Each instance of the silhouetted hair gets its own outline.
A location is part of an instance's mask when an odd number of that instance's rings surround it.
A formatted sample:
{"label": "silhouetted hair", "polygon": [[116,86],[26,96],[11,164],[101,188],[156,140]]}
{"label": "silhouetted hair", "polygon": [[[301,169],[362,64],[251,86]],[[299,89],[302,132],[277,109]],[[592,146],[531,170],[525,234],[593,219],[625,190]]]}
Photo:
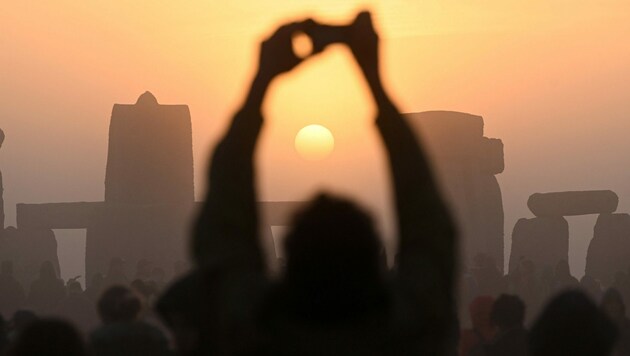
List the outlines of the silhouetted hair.
{"label": "silhouetted hair", "polygon": [[502,294],[496,300],[493,305],[490,318],[495,325],[501,328],[509,328],[523,325],[525,313],[525,304],[519,297],[514,295]]}
{"label": "silhouetted hair", "polygon": [[124,286],[112,286],[105,291],[100,298],[97,305],[98,314],[103,323],[124,322],[129,322],[135,320],[138,316],[142,308],[142,303],[140,297],[135,294],[132,290]]}
{"label": "silhouetted hair", "polygon": [[13,356],[81,356],[86,355],[86,351],[83,340],[77,330],[70,324],[64,321],[53,319],[41,319],[30,324],[19,334],[17,339],[9,350],[8,355]]}
{"label": "silhouetted hair", "polygon": [[294,216],[293,227],[285,239],[286,258],[285,282],[303,305],[299,308],[303,311],[309,310],[308,319],[335,317],[342,317],[368,309],[373,297],[380,292],[383,268],[381,253],[381,244],[369,215],[350,201],[320,193],[300,212]]}
{"label": "silhouetted hair", "polygon": [[561,355],[584,356],[606,356],[611,354],[617,335],[617,331],[614,325],[602,311],[581,291],[571,290],[562,293],[555,297],[544,309],[542,313],[530,331],[529,350],[531,356],[554,356]]}

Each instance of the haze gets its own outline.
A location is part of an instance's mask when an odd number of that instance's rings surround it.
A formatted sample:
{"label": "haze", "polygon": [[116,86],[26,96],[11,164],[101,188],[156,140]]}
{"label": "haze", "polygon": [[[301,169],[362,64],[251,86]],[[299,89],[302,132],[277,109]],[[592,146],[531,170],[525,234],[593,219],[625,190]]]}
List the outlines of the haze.
{"label": "haze", "polygon": [[[259,42],[280,22],[312,15],[318,20],[345,23],[361,8],[371,8],[383,36],[382,56],[387,82],[403,112],[450,109],[484,116],[486,136],[504,140],[506,169],[499,177],[505,210],[506,262],[509,254],[511,232],[517,218],[533,216],[526,207],[527,196],[535,192],[599,189],[612,189],[620,196],[619,212],[630,212],[630,169],[627,154],[630,150],[630,6],[626,1],[559,1],[531,2],[511,1],[393,0],[369,1],[179,1],[100,2],[5,2],[0,17],[0,126],[8,135],[0,153],[8,225],[15,225],[15,203],[23,202],[102,201],[108,128],[113,103],[134,103],[139,95],[149,89],[162,104],[188,104],[192,113],[197,197],[202,198],[208,154],[240,101],[244,87],[253,71]],[[276,85],[266,106],[268,115],[259,157],[261,195],[266,200],[302,200],[322,186],[358,198],[379,217],[385,234],[391,234],[389,188],[380,145],[372,126],[373,112],[361,80],[345,49],[339,48],[311,61]],[[324,161],[310,162],[299,158],[292,145],[296,132],[307,124],[323,124],[335,135],[335,152]],[[571,233],[570,251],[572,272],[580,277],[596,216],[569,218]],[[84,246],[80,232],[57,234],[64,279],[82,273]]]}

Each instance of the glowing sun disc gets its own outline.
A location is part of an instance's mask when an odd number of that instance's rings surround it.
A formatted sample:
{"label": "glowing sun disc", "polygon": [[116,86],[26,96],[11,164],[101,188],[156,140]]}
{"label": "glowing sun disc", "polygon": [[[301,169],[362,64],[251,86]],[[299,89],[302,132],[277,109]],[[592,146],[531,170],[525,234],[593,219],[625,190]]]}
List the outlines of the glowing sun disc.
{"label": "glowing sun disc", "polygon": [[298,133],[295,138],[295,148],[302,158],[311,161],[316,161],[324,159],[330,155],[334,148],[334,138],[331,132],[325,126],[314,124],[303,127]]}

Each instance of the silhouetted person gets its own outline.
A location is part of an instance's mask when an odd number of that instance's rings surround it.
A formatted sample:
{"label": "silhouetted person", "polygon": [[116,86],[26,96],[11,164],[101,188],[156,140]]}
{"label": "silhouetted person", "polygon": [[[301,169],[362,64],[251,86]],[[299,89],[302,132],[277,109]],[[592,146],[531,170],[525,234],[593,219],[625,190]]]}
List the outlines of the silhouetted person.
{"label": "silhouetted person", "polygon": [[104,292],[99,301],[97,307],[98,313],[103,325],[96,329],[90,336],[90,348],[94,356],[169,355],[166,338],[160,330],[140,320],[140,316],[142,309],[142,300],[130,288],[122,286],[112,286]]}
{"label": "silhouetted person", "polygon": [[33,322],[22,331],[9,349],[8,356],[83,356],[87,355],[85,346],[80,334],[72,325],[65,321],[54,319],[42,319]]}
{"label": "silhouetted person", "polygon": [[140,259],[142,260],[139,260],[136,266],[136,273],[134,279],[139,279],[143,281],[146,281],[150,279],[151,275],[151,262],[145,259]]}
{"label": "silhouetted person", "polygon": [[591,275],[585,274],[580,280],[580,287],[593,301],[598,302],[602,299],[602,291],[600,283],[595,279]]}
{"label": "silhouetted person", "polygon": [[173,337],[177,354],[182,356],[207,355],[216,353],[216,346],[211,341],[215,338],[217,323],[216,314],[212,314],[213,301],[216,296],[217,289],[212,280],[213,276],[195,270],[184,277],[179,279],[169,287],[157,302],[156,309],[160,316],[171,332]]}
{"label": "silhouetted person", "polygon": [[[285,276],[276,284],[268,287],[262,250],[259,243],[253,158],[258,135],[263,123],[261,108],[266,91],[274,78],[293,69],[302,61],[292,52],[292,37],[299,32],[307,32],[313,40],[315,51],[323,49],[332,28],[309,21],[284,25],[261,45],[259,69],[243,106],[235,116],[227,133],[214,152],[209,179],[209,193],[198,220],[193,246],[194,259],[202,269],[220,274],[215,305],[218,334],[215,341],[221,353],[255,352],[261,354],[344,354],[408,354],[441,355],[452,349],[455,310],[453,295],[455,236],[453,224],[436,186],[430,168],[416,137],[385,91],[380,78],[378,59],[378,38],[368,13],[361,13],[351,27],[345,27],[344,37],[367,81],[377,108],[376,124],[385,144],[391,168],[398,217],[399,245],[398,267],[392,280],[387,280],[380,258],[381,245],[370,216],[350,201],[322,194],[296,215],[285,243],[287,262]],[[248,342],[254,328],[257,343]]]}
{"label": "silhouetted person", "polygon": [[578,280],[570,274],[569,263],[565,260],[561,260],[556,266],[556,267],[552,284],[553,284],[553,292],[557,293],[567,289],[574,289],[579,288],[580,285]]}
{"label": "silhouetted person", "polygon": [[96,314],[94,306],[94,302],[89,299],[84,293],[79,282],[75,280],[71,280],[66,287],[67,295],[63,300],[61,300],[57,308],[57,314],[69,320],[83,332],[87,332],[97,325]]}
{"label": "silhouetted person", "polygon": [[84,292],[85,295],[95,304],[99,299],[104,287],[104,276],[100,273],[95,273],[92,277],[90,282]]}
{"label": "silhouetted person", "polygon": [[27,310],[17,310],[13,315],[10,322],[9,335],[10,339],[15,339],[21,332],[23,330],[32,323],[38,320],[37,315],[33,311]]}
{"label": "silhouetted person", "polygon": [[474,299],[469,306],[469,312],[472,325],[471,329],[462,330],[460,341],[459,356],[481,356],[485,355],[485,350],[487,346],[494,338],[497,330],[491,321],[491,314],[495,299],[490,296],[481,296]]}
{"label": "silhouetted person", "polygon": [[494,259],[486,254],[478,254],[474,259],[474,266],[471,271],[476,280],[480,295],[485,295],[496,296],[504,291],[506,287],[503,275],[497,267]]}
{"label": "silhouetted person", "polygon": [[623,356],[630,355],[630,321],[626,315],[626,308],[621,294],[615,289],[611,288],[606,291],[602,298],[601,304],[601,308],[604,312],[616,326],[618,331],[618,338],[614,348],[613,356]]}
{"label": "silhouetted person", "polygon": [[529,310],[529,315],[537,315],[542,306],[544,295],[542,283],[538,277],[535,265],[530,259],[522,259],[514,272],[509,274],[509,292],[520,297]]}
{"label": "silhouetted person", "polygon": [[527,356],[527,332],[524,327],[525,311],[525,305],[519,297],[512,295],[501,294],[497,299],[492,307],[491,320],[497,329],[496,335],[492,343],[486,348],[488,356]]}
{"label": "silhouetted person", "polygon": [[614,325],[604,313],[600,311],[594,303],[581,291],[570,290],[557,295],[545,308],[531,329],[528,346],[530,356],[556,356],[561,355],[584,356],[607,356],[611,354],[616,338],[617,333]]}
{"label": "silhouetted person", "polygon": [[625,272],[621,271],[617,271],[614,276],[612,287],[618,291],[621,295],[623,299],[625,305],[630,305],[630,280]]}
{"label": "silhouetted person", "polygon": [[127,277],[124,272],[124,262],[122,258],[116,257],[111,259],[109,268],[107,273],[103,281],[103,286],[106,288],[115,285],[128,285],[129,281]]}
{"label": "silhouetted person", "polygon": [[162,268],[156,267],[152,269],[151,274],[149,280],[154,283],[157,292],[161,291],[164,287],[166,282],[165,277],[165,272]]}
{"label": "silhouetted person", "polygon": [[26,296],[22,286],[13,275],[13,264],[9,261],[3,261],[0,267],[0,314],[8,318],[16,311],[23,306]]}
{"label": "silhouetted person", "polygon": [[28,305],[33,308],[36,313],[44,315],[54,311],[60,301],[65,297],[66,291],[63,281],[58,277],[52,263],[50,261],[46,261],[41,264],[39,276],[36,280],[32,282],[29,292],[27,302]]}

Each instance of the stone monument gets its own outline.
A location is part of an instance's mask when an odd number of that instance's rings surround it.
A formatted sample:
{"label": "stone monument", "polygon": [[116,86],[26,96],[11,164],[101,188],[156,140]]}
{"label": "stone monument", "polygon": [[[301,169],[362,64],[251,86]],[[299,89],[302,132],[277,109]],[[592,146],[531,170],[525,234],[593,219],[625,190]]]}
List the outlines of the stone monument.
{"label": "stone monument", "polygon": [[504,249],[504,218],[501,189],[495,176],[504,170],[503,145],[501,140],[484,137],[483,130],[484,126],[483,117],[464,113],[447,111],[429,111],[425,112],[405,114],[412,127],[422,138],[431,161],[437,173],[437,178],[459,226],[461,246],[460,254],[466,264],[471,265],[474,257],[479,254],[484,254],[492,258],[499,270],[503,271]]}
{"label": "stone monument", "polygon": [[562,260],[569,261],[569,229],[565,216],[574,216],[592,214],[599,214],[594,230],[594,235],[589,247],[587,258],[586,273],[609,285],[615,272],[619,270],[626,271],[630,265],[628,258],[630,254],[630,215],[614,213],[618,206],[618,196],[610,190],[599,190],[597,191],[575,191],[544,193],[537,193],[530,196],[527,203],[530,210],[537,217],[528,219],[520,219],[515,225],[512,236],[512,246],[509,264],[510,272],[516,268],[520,259],[524,258],[532,261],[540,271],[547,269],[554,270],[557,263]]}

